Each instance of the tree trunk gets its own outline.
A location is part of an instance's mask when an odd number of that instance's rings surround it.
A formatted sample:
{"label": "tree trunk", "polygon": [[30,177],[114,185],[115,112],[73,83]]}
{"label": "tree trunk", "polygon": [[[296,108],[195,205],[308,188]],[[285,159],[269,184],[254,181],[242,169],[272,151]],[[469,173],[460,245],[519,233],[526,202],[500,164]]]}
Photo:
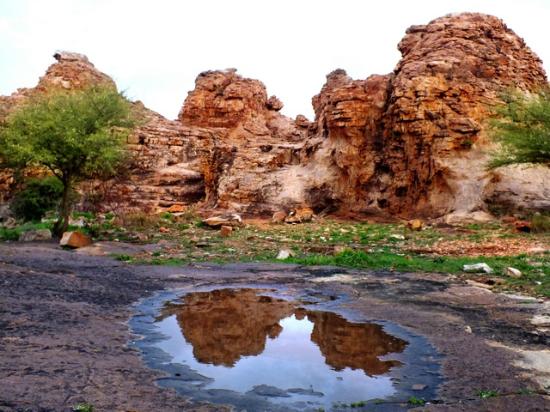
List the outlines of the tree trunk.
{"label": "tree trunk", "polygon": [[58,237],[62,237],[63,233],[67,230],[69,223],[70,209],[70,191],[71,189],[69,180],[65,181],[62,181],[63,187],[62,199],[59,211],[59,217],[53,228],[54,236]]}

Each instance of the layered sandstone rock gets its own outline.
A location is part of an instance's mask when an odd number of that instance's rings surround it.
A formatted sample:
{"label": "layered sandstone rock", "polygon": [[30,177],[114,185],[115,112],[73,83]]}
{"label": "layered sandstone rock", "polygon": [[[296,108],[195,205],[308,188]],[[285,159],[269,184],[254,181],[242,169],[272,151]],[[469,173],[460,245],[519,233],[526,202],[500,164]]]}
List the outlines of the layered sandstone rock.
{"label": "layered sandstone rock", "polygon": [[[488,172],[485,166],[494,147],[488,136],[486,122],[503,91],[511,87],[530,92],[547,85],[546,76],[536,55],[499,18],[473,13],[444,16],[425,25],[410,27],[398,46],[403,56],[393,73],[354,81],[341,69],[328,74],[326,83],[312,101],[315,112],[313,123],[300,115],[294,120],[280,114],[283,103],[274,96],[269,97],[261,81],[241,77],[234,69],[204,72],[197,77],[195,89],[189,93],[176,121],[168,120],[136,103],[143,124],[127,139],[133,162],[127,174],[103,187],[103,198],[107,207],[121,206],[157,210],[171,206],[198,203],[203,207],[258,214],[299,207],[311,207],[316,212],[372,212],[403,216],[438,217],[447,214],[463,216],[486,209],[487,205],[530,210],[547,209],[550,202],[547,186],[549,168],[522,166],[520,174],[509,168]],[[74,89],[97,83],[115,84],[108,76],[97,70],[83,55],[61,52],[55,55],[57,62],[51,66],[34,89],[21,89],[10,96],[0,98],[0,120],[15,107],[34,93],[57,88]],[[10,189],[10,173],[0,175],[1,200]],[[102,188],[92,185],[96,193]]]}
{"label": "layered sandstone rock", "polygon": [[454,212],[470,212],[483,207],[482,192],[489,179],[485,167],[491,145],[486,136],[486,121],[492,106],[499,103],[499,94],[511,86],[526,91],[535,91],[548,83],[540,60],[515,33],[496,17],[472,13],[456,15],[449,15],[435,20],[424,26],[411,26],[398,46],[403,56],[395,70],[386,113],[383,122],[382,157],[377,166],[377,182],[370,187],[375,193],[371,200],[377,202],[377,206],[392,213],[421,213],[431,216]]}
{"label": "layered sandstone rock", "polygon": [[260,81],[240,77],[233,68],[225,71],[211,71],[202,73],[197,77],[195,89],[190,92],[179,115],[179,119],[184,126],[209,128],[217,130],[217,134],[203,145],[205,155],[203,171],[206,189],[206,204],[210,207],[215,207],[253,213],[271,212],[279,207],[274,201],[283,182],[276,180],[274,172],[288,165],[299,162],[298,155],[310,124],[305,124],[302,118],[297,122],[279,113],[283,103],[274,96],[268,98],[265,86]]}
{"label": "layered sandstone rock", "polygon": [[[301,153],[301,164],[280,174],[279,179],[298,182],[280,193],[279,202],[307,202],[316,209],[329,208],[345,211],[373,212],[404,216],[422,215],[434,218],[449,213],[464,215],[485,208],[486,186],[497,178],[492,172],[487,172],[486,165],[494,146],[488,137],[486,121],[495,105],[500,104],[499,94],[512,87],[531,93],[548,84],[540,59],[500,19],[482,14],[466,13],[441,17],[424,26],[412,26],[398,46],[403,56],[392,75],[372,76],[365,80],[353,80],[341,69],[328,74],[326,83],[313,101],[316,116],[312,132]],[[543,190],[536,201],[527,201],[535,197],[518,195],[526,209],[535,209],[550,201]],[[540,169],[526,168],[524,181],[538,180],[529,174],[541,175]]]}

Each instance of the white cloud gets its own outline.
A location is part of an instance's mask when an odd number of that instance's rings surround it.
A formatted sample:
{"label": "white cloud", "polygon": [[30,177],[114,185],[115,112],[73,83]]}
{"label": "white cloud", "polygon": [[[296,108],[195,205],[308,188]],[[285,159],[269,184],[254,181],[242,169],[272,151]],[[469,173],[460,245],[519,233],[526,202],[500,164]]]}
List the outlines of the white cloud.
{"label": "white cloud", "polygon": [[399,58],[396,47],[407,27],[413,24],[422,24],[449,12],[478,11],[496,15],[504,19],[544,61],[550,61],[550,48],[547,21],[550,16],[550,2],[542,0],[524,0],[521,5],[513,0],[444,0],[371,2],[356,0],[331,1],[327,0],[281,0],[269,2],[250,0],[171,1],[103,0],[3,0],[0,4],[0,94],[8,94],[18,87],[32,86],[54,60],[50,57],[57,48],[85,53],[97,67],[114,78],[121,89],[127,89],[130,96],[143,101],[148,106],[171,118],[176,116],[198,73],[205,70],[237,67],[241,74],[262,80],[270,93],[279,96],[285,104],[284,112],[292,116],[301,113],[312,116],[311,97],[320,90],[326,74],[336,68],[345,68],[354,78],[364,78],[373,73],[387,73],[393,69]]}

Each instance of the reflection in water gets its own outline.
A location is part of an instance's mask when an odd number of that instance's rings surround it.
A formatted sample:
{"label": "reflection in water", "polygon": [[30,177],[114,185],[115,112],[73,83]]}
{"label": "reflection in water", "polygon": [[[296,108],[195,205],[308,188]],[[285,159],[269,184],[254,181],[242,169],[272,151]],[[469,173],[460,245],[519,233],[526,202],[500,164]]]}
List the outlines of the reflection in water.
{"label": "reflection in water", "polygon": [[260,384],[275,386],[283,389],[300,388],[313,389],[324,393],[324,402],[357,400],[388,396],[394,392],[390,379],[383,375],[400,362],[392,360],[380,360],[380,356],[402,352],[407,345],[405,341],[385,333],[380,325],[350,322],[340,316],[330,312],[311,311],[299,308],[294,303],[267,296],[258,295],[258,290],[248,289],[233,290],[225,289],[187,294],[182,304],[170,304],[164,308],[159,323],[161,331],[171,337],[159,346],[179,361],[184,362],[199,373],[214,379],[211,387],[245,392]]}
{"label": "reflection in water", "polygon": [[174,314],[185,338],[193,347],[193,354],[199,362],[216,365],[232,366],[243,356],[259,355],[264,350],[267,336],[273,339],[279,335],[282,329],[278,321],[293,314],[294,305],[289,302],[265,296],[258,296],[256,291],[251,289],[237,290],[223,289],[210,292],[201,292],[191,293],[185,296],[184,304],[166,308],[163,312],[164,316]]}

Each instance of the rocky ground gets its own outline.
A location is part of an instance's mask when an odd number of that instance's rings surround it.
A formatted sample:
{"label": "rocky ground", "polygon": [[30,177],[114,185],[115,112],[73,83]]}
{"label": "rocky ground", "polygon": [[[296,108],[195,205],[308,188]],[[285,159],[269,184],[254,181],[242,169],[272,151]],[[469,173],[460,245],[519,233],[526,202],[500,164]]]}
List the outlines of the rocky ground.
{"label": "rocky ground", "polygon": [[[550,408],[548,389],[550,382],[548,325],[550,310],[547,300],[523,296],[498,294],[458,277],[446,274],[407,273],[385,270],[363,270],[266,263],[250,263],[221,265],[198,263],[181,266],[128,264],[106,256],[91,256],[61,249],[52,242],[34,243],[5,243],[0,245],[0,343],[0,411],[67,411],[79,404],[93,405],[96,411],[138,411],[221,410],[222,406],[196,404],[154,384],[161,374],[145,367],[138,352],[127,345],[132,339],[127,322],[132,314],[133,304],[157,291],[197,285],[278,284],[303,288],[313,293],[345,293],[352,297],[348,304],[349,308],[371,319],[383,319],[397,323],[413,333],[425,336],[442,355],[443,382],[439,388],[437,398],[418,410],[544,411]],[[141,246],[118,244],[119,249],[135,250]]]}

